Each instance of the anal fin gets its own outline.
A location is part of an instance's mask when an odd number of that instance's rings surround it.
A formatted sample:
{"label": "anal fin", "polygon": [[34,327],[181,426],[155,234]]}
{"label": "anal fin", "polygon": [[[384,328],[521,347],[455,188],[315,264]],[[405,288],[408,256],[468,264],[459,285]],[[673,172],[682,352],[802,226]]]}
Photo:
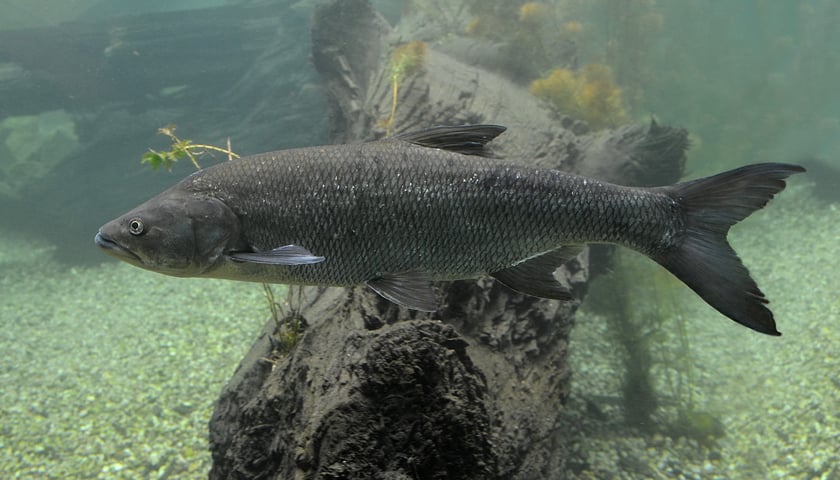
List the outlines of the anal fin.
{"label": "anal fin", "polygon": [[511,289],[533,296],[567,301],[574,299],[568,288],[558,282],[554,276],[554,272],[561,266],[579,254],[583,247],[582,245],[568,245],[545,253],[536,257],[531,258],[506,269],[490,273],[493,277]]}
{"label": "anal fin", "polygon": [[431,279],[426,273],[413,271],[396,274],[386,274],[368,281],[367,285],[387,300],[414,310],[432,312],[437,310],[437,303],[431,283]]}

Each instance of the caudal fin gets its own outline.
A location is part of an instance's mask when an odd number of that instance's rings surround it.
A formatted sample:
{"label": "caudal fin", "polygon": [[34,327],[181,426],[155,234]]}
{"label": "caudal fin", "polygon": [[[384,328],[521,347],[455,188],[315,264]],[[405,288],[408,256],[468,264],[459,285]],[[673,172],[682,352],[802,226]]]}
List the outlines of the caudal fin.
{"label": "caudal fin", "polygon": [[680,243],[666,253],[653,257],[656,261],[665,267],[720,312],[739,323],[759,332],[771,335],[782,335],[777,331],[772,312],[766,306],[768,301],[726,239],[730,227],[766,205],[773,196],[785,188],[787,176],[806,171],[802,166],[788,164],[766,163],[746,166],[716,175],[663,188],[679,202],[684,213],[685,231]]}

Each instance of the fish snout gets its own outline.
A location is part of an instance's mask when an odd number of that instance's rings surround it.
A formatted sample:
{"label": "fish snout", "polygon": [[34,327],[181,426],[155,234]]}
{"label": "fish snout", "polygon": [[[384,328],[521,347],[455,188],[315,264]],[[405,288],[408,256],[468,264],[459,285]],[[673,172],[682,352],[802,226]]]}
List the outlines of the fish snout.
{"label": "fish snout", "polygon": [[142,263],[141,259],[134,253],[121,245],[115,241],[100,229],[94,238],[94,241],[97,246],[107,254],[119,259],[136,265]]}
{"label": "fish snout", "polygon": [[105,235],[104,235],[101,230],[96,234],[94,239],[95,243],[99,248],[107,250],[113,249],[118,247],[117,244]]}

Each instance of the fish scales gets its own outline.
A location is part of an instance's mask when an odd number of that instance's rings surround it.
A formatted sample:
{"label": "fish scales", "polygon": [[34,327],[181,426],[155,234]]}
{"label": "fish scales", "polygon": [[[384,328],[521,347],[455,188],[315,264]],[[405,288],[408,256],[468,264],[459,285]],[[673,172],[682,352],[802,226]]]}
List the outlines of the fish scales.
{"label": "fish scales", "polygon": [[679,221],[670,215],[674,202],[661,193],[611,185],[554,171],[513,167],[501,161],[424,147],[396,140],[356,145],[352,150],[340,146],[296,149],[227,162],[193,175],[185,188],[196,192],[209,193],[234,206],[247,242],[261,251],[288,244],[304,245],[313,253],[326,259],[321,263],[269,271],[267,281],[311,284],[354,285],[389,272],[426,271],[435,279],[467,278],[501,270],[536,254],[555,249],[559,244],[592,241],[623,243],[647,253],[655,251]]}

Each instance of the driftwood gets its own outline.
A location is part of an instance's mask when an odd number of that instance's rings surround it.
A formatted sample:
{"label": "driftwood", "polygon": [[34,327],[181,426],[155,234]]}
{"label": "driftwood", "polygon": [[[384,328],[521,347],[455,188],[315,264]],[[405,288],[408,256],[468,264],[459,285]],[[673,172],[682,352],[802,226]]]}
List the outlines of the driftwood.
{"label": "driftwood", "polygon": [[[396,307],[366,289],[305,288],[297,310],[307,327],[291,350],[280,354],[273,320],[269,323],[221,395],[209,427],[213,460],[210,478],[393,479],[564,478],[565,438],[559,419],[569,394],[571,372],[567,366],[568,338],[578,302],[561,303],[517,294],[487,278],[438,284],[441,309],[430,316]],[[628,184],[668,183],[680,176],[686,144],[686,131],[655,125],[589,133],[586,125],[571,118],[556,118],[523,88],[505,77],[459,61],[430,46],[424,70],[402,83],[394,127],[397,132],[442,124],[501,123],[510,129],[493,143],[495,154],[516,162],[563,169]],[[312,25],[313,58],[327,92],[335,142],[384,136],[383,119],[390,114],[392,92],[387,64],[390,29],[363,0],[338,0],[318,9]],[[555,273],[581,299],[591,273],[588,250]]]}

